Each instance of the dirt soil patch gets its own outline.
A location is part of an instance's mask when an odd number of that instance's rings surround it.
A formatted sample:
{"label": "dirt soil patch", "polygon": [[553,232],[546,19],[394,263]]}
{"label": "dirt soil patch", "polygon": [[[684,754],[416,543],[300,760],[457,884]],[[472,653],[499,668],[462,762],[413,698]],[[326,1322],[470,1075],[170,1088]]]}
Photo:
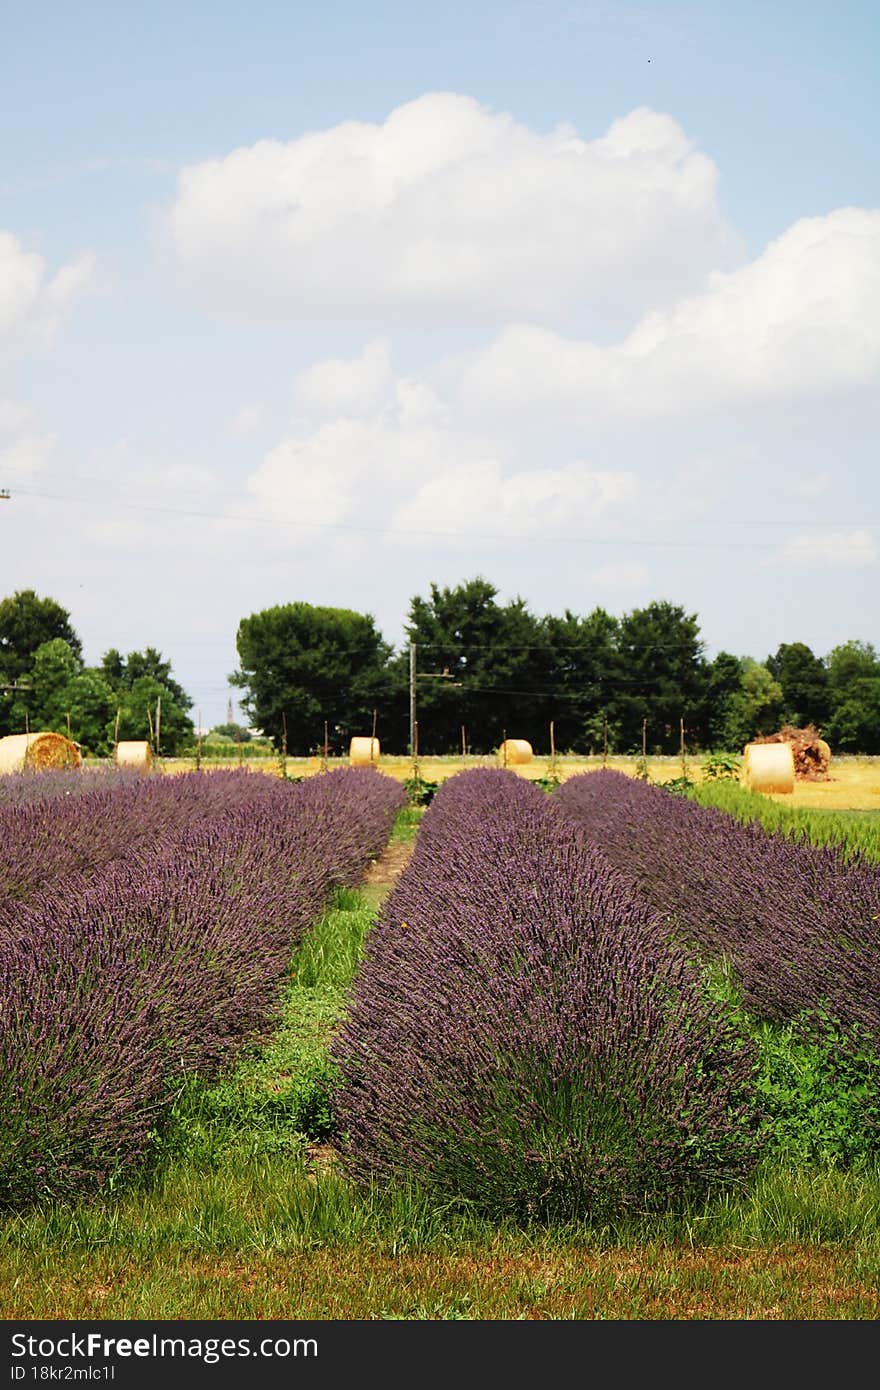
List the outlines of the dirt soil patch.
{"label": "dirt soil patch", "polygon": [[364,876],[363,883],[367,885],[389,887],[395,883],[411,858],[414,848],[414,840],[403,842],[393,842],[387,845],[378,858],[371,862]]}

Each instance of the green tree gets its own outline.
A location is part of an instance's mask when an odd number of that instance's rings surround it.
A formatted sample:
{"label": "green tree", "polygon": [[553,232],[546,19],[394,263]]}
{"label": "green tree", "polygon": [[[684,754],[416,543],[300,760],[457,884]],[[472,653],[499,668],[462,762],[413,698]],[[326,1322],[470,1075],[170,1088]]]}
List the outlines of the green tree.
{"label": "green tree", "polygon": [[880,753],[880,658],[871,643],[852,640],[835,647],[827,657],[831,712],[824,730],[824,737],[833,749],[843,752],[873,755]]}
{"label": "green tree", "polygon": [[737,718],[738,702],[741,691],[744,664],[742,659],[722,650],[712,661],[704,664],[704,688],[702,717],[700,723],[700,742],[707,748],[722,751],[739,751],[741,743]]}
{"label": "green tree", "polygon": [[185,744],[191,742],[194,731],[193,723],[186,710],[179,705],[165,684],[148,675],[141,675],[130,684],[113,693],[114,714],[107,722],[105,734],[112,745],[115,734],[118,715],[118,741],[149,741],[154,750],[164,756],[175,756]]}
{"label": "green tree", "polygon": [[160,684],[181,710],[192,709],[192,700],[171,674],[171,665],[155,648],[147,647],[143,652],[132,651],[124,659],[116,648],[111,648],[103,656],[100,669],[112,690],[119,692],[132,687],[141,677],[148,677]]}
{"label": "green tree", "polygon": [[116,700],[113,692],[99,671],[94,668],[85,668],[70,679],[59,696],[65,710],[65,726],[52,725],[56,732],[66,732],[66,718],[69,713],[71,735],[87,754],[99,757],[108,756],[112,751],[112,740],[109,721],[115,716]]}
{"label": "green tree", "polygon": [[393,650],[377,630],[373,617],[350,610],[296,602],[260,611],[240,621],[236,639],[240,668],[230,675],[229,682],[247,692],[240,703],[254,726],[262,729],[281,748],[286,718],[287,750],[292,754],[308,754],[323,741],[324,723],[328,723],[331,743],[346,748],[352,735],[371,735],[374,709],[377,715],[377,736],[383,745],[387,723],[401,715],[394,709],[389,662]]}
{"label": "green tree", "polygon": [[66,718],[67,706],[65,694],[68,685],[81,669],[81,661],[68,642],[60,638],[56,638],[42,644],[35,653],[29,676],[31,687],[27,700],[31,729],[41,728],[66,733]]}
{"label": "green tree", "polygon": [[[171,664],[154,648],[148,647],[142,652],[134,651],[123,657],[117,649],[111,648],[103,655],[99,672],[112,692],[112,716],[106,723],[105,732],[111,747],[116,733],[116,721],[118,712],[118,740],[123,741],[148,741],[160,755],[175,756],[193,738],[194,726],[188,712],[192,707],[192,700],[171,674]],[[156,725],[158,721],[158,748],[156,748]]]}
{"label": "green tree", "polygon": [[666,601],[656,601],[624,615],[620,620],[618,640],[619,666],[618,687],[610,702],[609,719],[620,727],[620,751],[641,751],[642,721],[647,718],[647,746],[661,753],[675,753],[680,745],[680,720],[685,720],[686,736],[692,740],[700,724],[704,700],[703,646],[696,615]]}
{"label": "green tree", "polygon": [[83,668],[77,652],[64,639],[56,638],[41,645],[37,650],[27,677],[30,688],[26,693],[20,692],[13,706],[13,717],[18,726],[57,732],[70,737],[88,754],[103,756],[110,751],[106,730],[107,721],[116,704],[113,694],[101,673],[93,668]]}
{"label": "green tree", "polygon": [[801,728],[811,723],[822,728],[830,712],[830,692],[827,666],[805,643],[781,643],[774,656],[767,658],[766,666],[781,687],[784,705],[782,717],[783,721]]}
{"label": "green tree", "polygon": [[[72,627],[69,612],[52,598],[41,598],[33,589],[24,589],[0,602],[0,686],[9,685],[22,681],[29,675],[36,652],[45,643],[57,638],[67,643],[77,660],[81,663],[82,652],[80,639]],[[27,707],[17,697],[17,692],[0,690],[0,735],[24,731],[24,712]]]}
{"label": "green tree", "polygon": [[546,683],[553,693],[550,703],[553,711],[555,744],[559,750],[586,753],[602,751],[607,717],[613,715],[607,731],[611,746],[620,738],[620,729],[613,721],[614,702],[622,682],[619,646],[619,621],[598,606],[588,616],[580,616],[565,608],[562,616],[546,615],[542,622],[543,641],[546,645],[543,658]]}
{"label": "green tree", "polygon": [[781,726],[783,707],[783,693],[779,682],[775,680],[767,666],[748,656],[741,659],[741,673],[739,689],[732,696],[728,704],[721,746],[732,751],[741,751],[748,742],[758,735],[772,733]]}
{"label": "green tree", "polygon": [[235,742],[245,743],[250,741],[252,737],[251,730],[236,723],[224,723],[212,727],[209,732],[211,736],[227,738]]}
{"label": "green tree", "polygon": [[485,753],[498,746],[503,734],[547,747],[549,719],[553,717],[554,692],[547,678],[545,640],[541,625],[519,597],[504,605],[497,604],[497,588],[479,575],[456,586],[442,588],[432,582],[428,599],[417,595],[411,601],[405,632],[407,642],[397,661],[398,684],[408,664],[409,644],[416,644],[416,708],[420,749],[424,752],[451,753],[461,750],[463,727],[466,744],[472,751]]}

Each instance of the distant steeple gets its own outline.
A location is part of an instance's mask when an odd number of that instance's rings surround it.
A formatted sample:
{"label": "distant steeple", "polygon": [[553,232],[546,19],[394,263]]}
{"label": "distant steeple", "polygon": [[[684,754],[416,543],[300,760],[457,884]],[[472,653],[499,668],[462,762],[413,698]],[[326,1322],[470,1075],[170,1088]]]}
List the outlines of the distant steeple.
{"label": "distant steeple", "polygon": [[234,724],[233,709],[233,703],[230,697],[228,701],[227,714],[226,721],[228,726]]}

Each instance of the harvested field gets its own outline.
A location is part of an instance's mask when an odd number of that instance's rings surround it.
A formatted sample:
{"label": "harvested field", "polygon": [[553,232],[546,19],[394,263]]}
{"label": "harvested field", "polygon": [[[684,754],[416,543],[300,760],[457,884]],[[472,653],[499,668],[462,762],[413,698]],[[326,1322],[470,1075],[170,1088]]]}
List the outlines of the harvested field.
{"label": "harvested field", "polygon": [[[830,810],[880,810],[880,756],[833,755],[828,781],[796,781],[792,793],[767,795],[770,799],[794,808],[824,808]],[[419,758],[419,770],[423,781],[440,783],[459,772],[473,767],[498,767],[501,761],[495,756],[474,756],[463,759],[459,756]],[[602,756],[556,756],[555,774],[562,782],[574,775],[603,767]],[[683,774],[680,756],[648,757],[647,766],[649,781],[662,784],[675,780]],[[539,781],[550,776],[550,758],[537,751],[531,762],[510,768],[515,774],[531,781]],[[413,775],[410,757],[382,755],[381,772],[404,782]],[[316,775],[322,770],[319,758],[287,758],[287,776],[294,778]],[[610,754],[604,766],[635,776],[637,768],[637,758]],[[280,759],[251,760],[247,770],[280,776]],[[687,755],[687,772],[692,781],[703,781],[703,755]],[[193,759],[167,759],[162,762],[161,771],[171,773],[193,770]],[[330,758],[327,768],[348,765],[348,758]]]}

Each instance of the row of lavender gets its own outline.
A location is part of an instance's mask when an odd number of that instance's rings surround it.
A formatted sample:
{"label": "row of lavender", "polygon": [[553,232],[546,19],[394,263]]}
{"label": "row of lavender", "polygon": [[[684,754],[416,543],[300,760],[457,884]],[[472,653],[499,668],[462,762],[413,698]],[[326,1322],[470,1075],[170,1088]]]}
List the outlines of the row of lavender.
{"label": "row of lavender", "polygon": [[618,869],[624,873],[682,942],[697,947],[705,958],[729,962],[745,1007],[755,1018],[776,1022],[801,1018],[828,1019],[863,1036],[880,1051],[880,866],[862,856],[845,856],[837,846],[817,847],[738,822],[724,812],[702,806],[608,768],[570,778],[555,791],[552,799],[582,826]]}
{"label": "row of lavender", "polygon": [[214,821],[235,809],[258,804],[276,805],[289,787],[261,774],[236,770],[186,773],[169,777],[121,770],[108,773],[58,771],[16,774],[0,779],[0,913],[4,899],[26,901],[51,883],[64,881],[72,893],[74,876],[82,875],[85,882],[96,870],[118,860],[127,860],[136,847],[147,851],[167,837]]}
{"label": "row of lavender", "polygon": [[690,952],[670,941],[667,922],[555,800],[506,769],[476,769],[444,782],[424,817],[413,857],[388,899],[367,946],[332,1054],[343,1079],[335,1100],[343,1167],[359,1183],[414,1180],[493,1216],[561,1220],[665,1209],[744,1182],[760,1156],[759,1118],[754,1086],[757,1053],[730,1005],[710,999]]}
{"label": "row of lavender", "polygon": [[175,1091],[189,1074],[214,1075],[275,1021],[292,952],[335,886],[353,883],[387,839],[394,816],[405,800],[400,784],[370,769],[340,769],[295,785],[238,771],[144,780],[67,799],[0,807],[0,1206],[14,1208],[41,1197],[60,1198],[99,1187],[121,1171],[130,1172],[142,1161]]}

